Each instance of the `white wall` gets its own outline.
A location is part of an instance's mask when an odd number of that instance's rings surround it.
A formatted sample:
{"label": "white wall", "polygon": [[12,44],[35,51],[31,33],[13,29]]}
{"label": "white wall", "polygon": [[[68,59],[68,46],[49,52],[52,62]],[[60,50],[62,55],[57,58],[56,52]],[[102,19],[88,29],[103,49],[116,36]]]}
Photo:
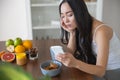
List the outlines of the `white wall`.
{"label": "white wall", "polygon": [[30,11],[30,7],[29,0],[0,0],[0,41],[2,41],[6,40],[10,38],[15,39],[17,37],[21,37],[23,39],[32,39],[32,35],[31,22]]}
{"label": "white wall", "polygon": [[109,25],[114,29],[117,34],[120,40],[120,30],[119,32],[120,28],[120,0],[103,0],[103,10],[102,21],[103,21]]}

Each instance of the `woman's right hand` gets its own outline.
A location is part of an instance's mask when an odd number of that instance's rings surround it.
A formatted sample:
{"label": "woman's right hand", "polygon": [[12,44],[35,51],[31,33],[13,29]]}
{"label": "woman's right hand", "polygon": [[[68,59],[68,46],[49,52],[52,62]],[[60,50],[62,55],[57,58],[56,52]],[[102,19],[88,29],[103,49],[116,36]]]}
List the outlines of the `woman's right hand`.
{"label": "woman's right hand", "polygon": [[67,52],[68,53],[63,54],[59,54],[55,57],[58,61],[62,62],[65,66],[70,67],[75,67],[77,63],[75,62],[77,62],[73,55],[72,54]]}

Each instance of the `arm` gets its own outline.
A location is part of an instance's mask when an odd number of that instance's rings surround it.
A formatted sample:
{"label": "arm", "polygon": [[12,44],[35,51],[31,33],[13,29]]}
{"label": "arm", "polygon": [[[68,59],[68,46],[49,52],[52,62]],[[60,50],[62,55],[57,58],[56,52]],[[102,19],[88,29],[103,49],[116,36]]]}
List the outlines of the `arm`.
{"label": "arm", "polygon": [[75,31],[71,32],[70,31],[70,36],[69,41],[67,47],[69,51],[68,52],[74,53],[74,52],[76,48],[76,40],[75,35]]}
{"label": "arm", "polygon": [[74,67],[79,69],[85,72],[99,76],[103,76],[105,72],[108,60],[109,52],[109,42],[112,36],[112,30],[109,28],[105,27],[101,27],[96,33],[95,40],[98,48],[97,59],[96,65],[93,65],[87,64],[83,62],[76,60],[76,66],[74,66]]}
{"label": "arm", "polygon": [[69,30],[66,26],[62,19],[59,21],[61,21],[61,25],[64,30],[65,30],[70,34],[68,44],[67,43],[68,52],[74,53],[74,52],[76,48],[76,36],[75,38],[76,34],[75,30]]}

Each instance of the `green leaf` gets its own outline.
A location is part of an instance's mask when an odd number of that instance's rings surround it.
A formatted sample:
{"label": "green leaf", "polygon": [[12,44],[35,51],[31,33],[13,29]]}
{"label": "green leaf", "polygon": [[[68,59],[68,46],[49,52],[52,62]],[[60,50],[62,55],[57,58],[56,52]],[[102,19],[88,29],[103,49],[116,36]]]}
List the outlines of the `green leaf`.
{"label": "green leaf", "polygon": [[10,63],[2,62],[0,62],[0,80],[34,80],[32,76],[27,72],[23,70],[24,69],[19,66],[15,65],[14,65]]}

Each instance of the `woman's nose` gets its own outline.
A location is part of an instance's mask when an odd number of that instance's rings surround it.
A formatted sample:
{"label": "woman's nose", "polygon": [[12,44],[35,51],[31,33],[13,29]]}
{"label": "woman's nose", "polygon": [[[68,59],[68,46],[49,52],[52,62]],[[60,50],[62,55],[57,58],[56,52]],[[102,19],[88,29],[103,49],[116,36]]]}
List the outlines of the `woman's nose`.
{"label": "woman's nose", "polygon": [[68,17],[65,17],[65,21],[64,19],[65,23],[69,22],[69,21]]}

